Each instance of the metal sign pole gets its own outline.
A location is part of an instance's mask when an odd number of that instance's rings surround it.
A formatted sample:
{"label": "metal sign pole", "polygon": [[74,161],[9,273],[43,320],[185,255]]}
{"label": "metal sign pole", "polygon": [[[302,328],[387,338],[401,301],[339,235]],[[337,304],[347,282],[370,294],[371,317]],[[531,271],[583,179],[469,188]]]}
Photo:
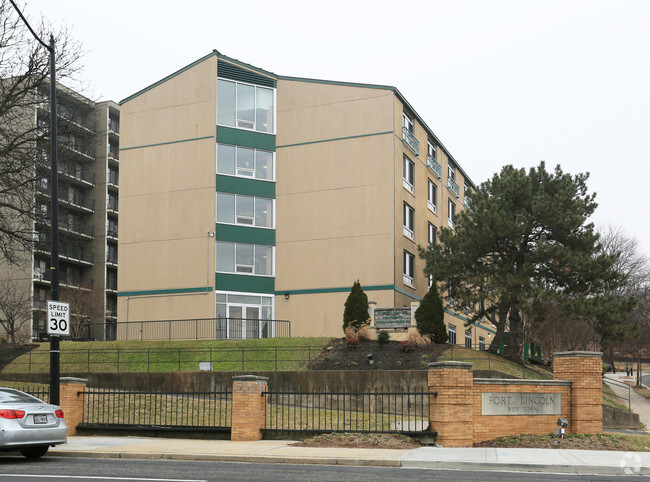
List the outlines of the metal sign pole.
{"label": "metal sign pole", "polygon": [[[50,57],[50,132],[51,150],[50,154],[51,168],[51,265],[51,301],[59,301],[58,218],[58,176],[57,153],[57,126],[55,60],[55,40],[51,34],[49,47]],[[59,405],[60,391],[59,379],[60,375],[60,337],[56,335],[50,335],[50,403]],[[47,323],[51,323],[48,318]]]}

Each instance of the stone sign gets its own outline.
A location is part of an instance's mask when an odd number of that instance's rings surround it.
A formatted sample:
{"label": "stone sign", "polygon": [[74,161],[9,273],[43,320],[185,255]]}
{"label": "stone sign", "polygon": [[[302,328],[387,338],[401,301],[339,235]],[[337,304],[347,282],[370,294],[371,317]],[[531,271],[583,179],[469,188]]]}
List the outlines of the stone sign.
{"label": "stone sign", "polygon": [[482,393],[482,415],[560,415],[562,402],[560,393]]}
{"label": "stone sign", "polygon": [[374,320],[375,326],[394,325],[410,325],[411,321],[411,308],[378,308],[374,310]]}

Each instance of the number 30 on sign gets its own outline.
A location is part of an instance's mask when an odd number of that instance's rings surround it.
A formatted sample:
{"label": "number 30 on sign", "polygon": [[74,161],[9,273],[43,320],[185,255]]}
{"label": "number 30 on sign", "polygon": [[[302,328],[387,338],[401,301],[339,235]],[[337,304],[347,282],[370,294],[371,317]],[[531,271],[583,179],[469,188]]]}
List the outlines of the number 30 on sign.
{"label": "number 30 on sign", "polygon": [[56,301],[47,301],[47,333],[50,335],[69,336],[70,332],[69,315],[69,303]]}

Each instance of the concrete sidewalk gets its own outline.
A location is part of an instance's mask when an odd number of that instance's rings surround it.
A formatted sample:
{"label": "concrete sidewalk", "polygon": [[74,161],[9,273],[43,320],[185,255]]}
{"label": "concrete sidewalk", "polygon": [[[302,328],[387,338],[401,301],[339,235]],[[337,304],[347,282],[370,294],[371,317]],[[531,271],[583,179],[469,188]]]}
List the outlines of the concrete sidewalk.
{"label": "concrete sidewalk", "polygon": [[446,448],[424,447],[408,450],[325,448],[295,447],[295,441],[274,441],[236,442],[217,440],[174,439],[131,437],[70,436],[67,444],[50,449],[49,455],[56,456],[184,460],[339,465],[374,466],[416,468],[544,472],[579,474],[623,475],[627,474],[650,475],[650,453],[576,450],[490,448]]}
{"label": "concrete sidewalk", "polygon": [[[638,394],[631,388],[629,392],[631,410],[638,415],[641,422],[646,426],[646,430],[650,430],[650,401]],[[627,382],[636,383],[636,377],[629,377],[619,371],[617,374],[609,373],[605,374],[604,381],[613,380],[620,383],[625,383]],[[626,401],[628,397],[628,390],[615,384],[607,384],[619,397],[625,399],[620,402],[623,403],[627,403]]]}

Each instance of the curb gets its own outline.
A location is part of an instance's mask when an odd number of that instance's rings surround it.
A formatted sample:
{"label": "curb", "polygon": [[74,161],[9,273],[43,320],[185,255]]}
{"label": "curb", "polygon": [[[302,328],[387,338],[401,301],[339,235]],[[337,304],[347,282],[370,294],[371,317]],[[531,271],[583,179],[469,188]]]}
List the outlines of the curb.
{"label": "curb", "polygon": [[331,457],[310,458],[302,457],[277,457],[271,456],[237,455],[185,454],[153,453],[121,452],[96,452],[86,451],[80,452],[49,450],[48,456],[67,457],[136,459],[150,460],[165,459],[163,460],[206,461],[252,463],[293,464],[320,465],[361,466],[390,467],[396,468],[403,466],[402,461],[398,459],[391,460],[383,459],[355,459]]}
{"label": "curb", "polygon": [[[523,464],[503,463],[428,461],[421,460],[417,461],[396,459],[392,460],[382,459],[353,459],[333,457],[308,458],[302,457],[285,457],[241,455],[181,454],[159,453],[114,452],[94,452],[86,451],[80,452],[51,450],[47,455],[62,457],[138,459],[145,460],[172,460],[253,463],[323,465],[374,467],[411,468],[449,470],[492,471],[492,472],[503,471],[546,473],[555,473],[579,475],[611,475],[622,476],[626,475],[623,468],[612,466]],[[650,467],[640,467],[639,471],[627,475],[650,475]]]}

